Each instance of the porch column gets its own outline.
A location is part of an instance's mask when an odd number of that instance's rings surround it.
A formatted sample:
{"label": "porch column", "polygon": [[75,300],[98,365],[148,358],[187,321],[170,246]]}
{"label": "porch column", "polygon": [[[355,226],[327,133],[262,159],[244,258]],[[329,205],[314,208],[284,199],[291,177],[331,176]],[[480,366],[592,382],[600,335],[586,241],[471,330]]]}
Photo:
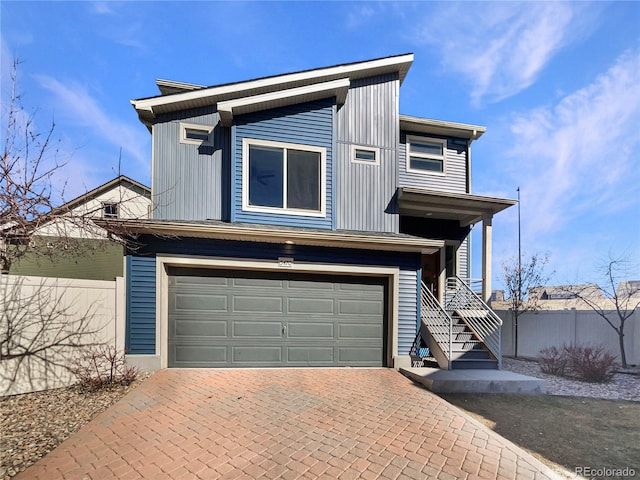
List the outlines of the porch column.
{"label": "porch column", "polygon": [[492,258],[492,215],[484,215],[482,221],[483,226],[482,243],[482,278],[483,282],[482,287],[482,297],[485,302],[488,302],[491,296],[492,290],[491,280],[492,274],[491,268]]}

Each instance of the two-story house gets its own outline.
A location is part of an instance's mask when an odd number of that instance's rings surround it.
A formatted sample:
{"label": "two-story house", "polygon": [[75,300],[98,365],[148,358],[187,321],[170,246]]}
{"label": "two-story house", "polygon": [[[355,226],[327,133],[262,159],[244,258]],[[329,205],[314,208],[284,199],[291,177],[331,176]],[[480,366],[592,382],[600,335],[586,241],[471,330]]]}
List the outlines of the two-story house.
{"label": "two-story house", "polygon": [[[471,144],[484,133],[484,127],[401,115],[399,109],[400,88],[413,61],[413,53],[220,85],[206,86],[158,80],[161,95],[131,101],[141,120],[152,135],[152,176],[153,220],[120,222],[118,228],[136,235],[136,245],[126,259],[127,304],[126,337],[128,359],[150,369],[177,367],[408,366],[412,349],[426,342],[442,366],[450,369],[457,358],[476,358],[467,350],[483,350],[494,369],[500,352],[486,342],[496,334],[492,313],[481,300],[491,293],[491,216],[515,203],[511,200],[471,195]],[[483,226],[483,294],[476,297],[461,279],[469,277],[469,228],[479,221]],[[469,302],[469,295],[481,302],[478,306]]]}

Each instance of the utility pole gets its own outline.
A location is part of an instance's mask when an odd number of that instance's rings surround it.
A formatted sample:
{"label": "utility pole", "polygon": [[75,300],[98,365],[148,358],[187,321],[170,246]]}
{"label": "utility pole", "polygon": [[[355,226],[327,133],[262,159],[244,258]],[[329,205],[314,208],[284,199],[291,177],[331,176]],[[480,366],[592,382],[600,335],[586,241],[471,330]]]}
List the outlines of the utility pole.
{"label": "utility pole", "polygon": [[517,190],[518,202],[518,283],[516,303],[516,307],[514,313],[514,356],[518,358],[518,319],[522,296],[522,265],[521,242],[521,212],[520,189],[518,186]]}

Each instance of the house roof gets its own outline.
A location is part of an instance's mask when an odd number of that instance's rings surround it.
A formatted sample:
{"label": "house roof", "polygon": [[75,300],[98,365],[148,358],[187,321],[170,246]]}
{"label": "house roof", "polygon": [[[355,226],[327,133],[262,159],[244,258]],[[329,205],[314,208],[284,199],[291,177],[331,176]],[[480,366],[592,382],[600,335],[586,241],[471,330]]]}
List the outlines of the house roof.
{"label": "house roof", "polygon": [[162,80],[157,83],[163,95],[132,100],[131,103],[138,113],[140,120],[149,127],[157,115],[182,110],[214,105],[220,102],[293,89],[300,87],[343,79],[351,81],[356,79],[397,72],[402,83],[413,61],[413,53],[399,55],[376,59],[265,77],[239,82],[203,87],[198,85]]}
{"label": "house roof", "polygon": [[188,237],[273,243],[360,249],[432,254],[444,246],[444,241],[424,238],[403,234],[341,230],[334,231],[322,229],[222,222],[212,220],[203,222],[197,221],[136,220],[116,219],[96,221],[118,234],[147,234],[172,237]]}
{"label": "house roof", "polygon": [[151,198],[151,189],[145,185],[130,178],[124,175],[121,175],[97,187],[54,209],[55,212],[68,211],[105,193],[120,185],[134,190],[147,198]]}
{"label": "house roof", "polygon": [[486,127],[475,125],[429,119],[404,115],[400,115],[400,129],[418,133],[422,133],[436,135],[444,135],[473,140],[479,139],[486,130]]}
{"label": "house roof", "polygon": [[516,200],[460,193],[445,192],[428,190],[410,187],[400,187],[397,192],[398,203],[401,214],[438,219],[457,220],[464,227],[481,221],[484,216],[491,216],[513,205],[518,204]]}

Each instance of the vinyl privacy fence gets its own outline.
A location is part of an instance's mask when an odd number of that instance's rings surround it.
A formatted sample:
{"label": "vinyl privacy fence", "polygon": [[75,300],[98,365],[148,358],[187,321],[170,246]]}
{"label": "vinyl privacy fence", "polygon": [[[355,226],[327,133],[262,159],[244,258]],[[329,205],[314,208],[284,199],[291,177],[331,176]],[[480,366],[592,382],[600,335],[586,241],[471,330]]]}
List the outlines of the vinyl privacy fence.
{"label": "vinyl privacy fence", "polygon": [[124,318],[124,283],[122,278],[111,281],[48,278],[28,276],[0,275],[0,378],[0,395],[17,394],[67,386],[73,383],[74,379],[67,369],[84,349],[97,345],[112,345],[123,349],[125,333],[118,331],[118,318]]}
{"label": "vinyl privacy fence", "polygon": [[[603,344],[609,351],[619,359],[619,344],[618,335],[605,320],[594,312],[587,310],[566,309],[549,311],[529,312],[520,315],[518,322],[518,356],[533,358],[537,357],[540,350],[544,348],[553,346],[560,347],[564,344],[586,345]],[[636,310],[633,315],[625,322],[625,349],[628,365],[640,365],[640,311]],[[503,347],[503,355],[510,356],[514,355],[514,345],[515,331],[512,311],[497,310],[496,312],[503,321],[502,333]],[[616,313],[612,312],[613,323],[617,325]]]}

